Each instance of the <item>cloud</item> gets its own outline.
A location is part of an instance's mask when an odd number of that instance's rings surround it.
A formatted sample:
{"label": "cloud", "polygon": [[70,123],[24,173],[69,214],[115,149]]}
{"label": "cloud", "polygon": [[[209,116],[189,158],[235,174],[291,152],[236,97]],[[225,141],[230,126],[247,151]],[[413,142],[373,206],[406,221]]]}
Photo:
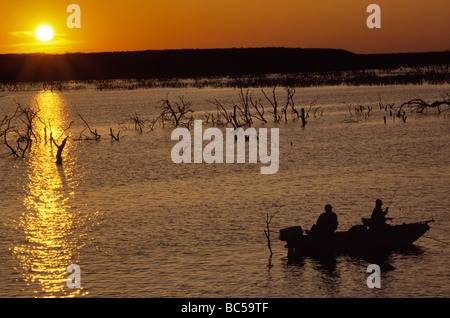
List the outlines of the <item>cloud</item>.
{"label": "cloud", "polygon": [[38,52],[55,52],[67,48],[77,42],[72,40],[67,39],[67,33],[54,33],[53,39],[47,42],[42,42],[37,40],[35,36],[35,31],[13,31],[8,33],[19,41],[8,46],[17,50],[17,49],[21,52],[27,53]]}
{"label": "cloud", "polygon": [[12,36],[21,38],[34,37],[34,31],[13,31],[8,33],[12,35]]}

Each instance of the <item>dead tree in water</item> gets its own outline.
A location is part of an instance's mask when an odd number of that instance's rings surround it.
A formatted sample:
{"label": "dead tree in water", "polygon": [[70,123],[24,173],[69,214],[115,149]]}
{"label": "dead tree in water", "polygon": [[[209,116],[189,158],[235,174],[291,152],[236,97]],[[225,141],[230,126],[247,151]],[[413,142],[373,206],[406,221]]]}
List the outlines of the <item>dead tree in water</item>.
{"label": "dead tree in water", "polygon": [[278,112],[278,103],[276,95],[276,88],[275,86],[272,90],[272,98],[268,97],[264,90],[262,90],[262,92],[267,101],[271,104],[272,108],[272,112],[274,120],[276,123],[280,122],[281,118],[281,117]]}
{"label": "dead tree in water", "polygon": [[286,124],[288,120],[287,116],[288,108],[291,107],[292,112],[296,114],[299,119],[300,115],[297,111],[294,106],[293,98],[296,92],[294,87],[289,87],[285,87],[286,97],[285,104],[281,106],[281,115],[278,108],[279,105],[276,94],[276,86],[272,90],[272,96],[271,98],[266,94],[264,90],[262,90],[263,95],[272,107],[272,111],[274,122],[280,122],[283,117]]}
{"label": "dead tree in water", "polygon": [[264,114],[265,112],[263,104],[261,103],[261,99],[255,100],[250,97],[250,101],[257,114],[252,116],[258,119],[264,123],[267,123],[267,121],[264,117]]}
{"label": "dead tree in water", "polygon": [[307,123],[305,116],[305,109],[303,108],[301,108],[301,113],[300,117],[302,121],[302,126],[304,127]]}
{"label": "dead tree in water", "polygon": [[110,135],[112,140],[115,141],[120,141],[120,131],[115,135],[114,136],[113,130],[110,126]]}
{"label": "dead tree in water", "polygon": [[223,104],[219,101],[216,99],[212,100],[208,100],[208,102],[216,106],[218,113],[219,118],[224,118],[226,122],[225,124],[230,124],[236,129],[243,126],[243,125],[239,120],[237,117],[237,108],[236,104],[233,108],[233,112],[227,110]]}
{"label": "dead tree in water", "polygon": [[179,101],[172,103],[169,99],[167,94],[165,99],[161,100],[163,106],[163,110],[160,116],[163,122],[168,115],[169,120],[171,120],[175,126],[179,126],[182,122],[183,118],[189,113],[195,112],[191,108],[192,102],[185,101],[183,96],[179,96]]}
{"label": "dead tree in water", "polygon": [[301,117],[301,116],[295,108],[295,103],[293,98],[295,94],[295,88],[287,87],[285,89],[287,93],[287,98],[286,103],[291,107],[292,113],[296,115],[296,118],[293,119],[295,120]]}
{"label": "dead tree in water", "polygon": [[1,122],[0,125],[1,129],[0,133],[0,137],[3,137],[2,140],[5,145],[10,149],[12,155],[16,157],[20,157],[18,153],[9,143],[8,134],[13,128],[12,126],[11,128],[11,122],[13,118],[14,117],[10,117],[6,114],[4,118]]}
{"label": "dead tree in water", "polygon": [[290,105],[293,112],[296,113],[298,119],[298,117],[300,117],[297,111],[295,110],[294,105],[293,98],[296,92],[294,88],[290,87],[286,87],[285,89],[286,93],[286,102],[284,106],[283,106],[281,110],[282,114],[281,116],[284,117],[284,120],[286,124],[288,122],[287,115],[287,111]]}
{"label": "dead tree in water", "polygon": [[411,106],[417,113],[421,113],[428,108],[436,108],[439,114],[441,112],[440,107],[442,105],[446,105],[450,106],[450,95],[447,94],[448,98],[441,101],[435,101],[431,103],[428,103],[421,99],[417,98],[418,99],[413,99],[403,103],[400,107],[401,110],[403,106]]}
{"label": "dead tree in water", "polygon": [[[77,139],[78,141],[85,140],[91,140],[100,141],[101,135],[99,134],[98,133],[96,129],[94,130],[93,131],[85,119],[79,114],[78,115],[82,120],[85,123],[86,127],[80,134],[79,138]],[[83,134],[86,129],[87,128],[88,128],[92,136],[93,137],[89,137],[84,135]]]}
{"label": "dead tree in water", "polygon": [[[56,161],[57,164],[62,164],[62,153],[67,141],[68,137],[65,138],[59,146],[53,137],[51,126],[50,122],[46,122],[38,116],[39,110],[35,110],[30,107],[24,107],[17,103],[17,108],[12,116],[5,115],[5,116],[0,122],[0,137],[2,137],[2,141],[10,150],[12,155],[18,158],[24,158],[27,151],[31,149],[33,143],[42,142],[43,137],[46,144],[47,140],[47,130],[50,130],[50,143],[54,144],[57,148]],[[43,131],[44,137],[36,130],[35,124],[37,118],[44,126]],[[62,135],[69,129],[73,122],[71,122],[61,135]],[[14,147],[14,141],[18,144]]]}
{"label": "dead tree in water", "polygon": [[[143,119],[142,121],[141,119],[137,113],[135,115],[131,116],[130,117],[130,118],[134,124],[135,130],[140,132],[142,135],[143,129],[145,126]],[[112,136],[112,131],[111,134]]]}
{"label": "dead tree in water", "polygon": [[350,117],[353,117],[352,109],[352,105],[350,104],[346,104],[348,103],[344,101],[345,105],[346,105],[350,115]]}
{"label": "dead tree in water", "polygon": [[239,114],[241,119],[246,125],[251,126],[253,122],[252,120],[252,116],[250,112],[251,96],[248,89],[247,90],[244,95],[244,92],[242,88],[240,88],[239,95],[239,103],[235,103],[233,102],[234,111],[238,113]]}
{"label": "dead tree in water", "polygon": [[271,232],[270,225],[272,221],[272,220],[279,212],[282,207],[283,206],[279,207],[277,211],[271,215],[269,215],[269,213],[266,214],[265,219],[266,227],[264,230],[265,235],[267,240],[268,247],[270,252],[270,258],[272,258],[273,252],[271,246]]}
{"label": "dead tree in water", "polygon": [[405,123],[407,118],[406,112],[402,109],[399,109],[396,116],[399,118],[401,118],[402,122]]}
{"label": "dead tree in water", "polygon": [[213,114],[215,113],[208,114],[210,113],[206,113],[206,117],[208,118],[208,122],[210,120],[213,127],[218,126],[222,126],[225,124],[222,121],[222,115],[221,113]]}
{"label": "dead tree in water", "polygon": [[[309,118],[309,114],[312,108],[320,99],[320,97],[317,97],[316,99],[311,102],[310,102],[308,111],[305,114],[305,109],[303,108],[301,108],[301,114],[299,115],[297,111],[295,111],[296,115],[302,120],[302,126],[304,127],[307,123],[306,118]],[[314,118],[316,118],[316,112],[321,108],[319,107],[314,110]],[[294,110],[294,104],[292,96],[291,99],[292,107]],[[322,113],[323,115],[323,110]]]}
{"label": "dead tree in water", "polygon": [[[18,158],[24,158],[27,151],[31,149],[33,141],[38,141],[38,135],[35,131],[35,119],[37,119],[39,110],[34,110],[30,107],[24,107],[16,102],[17,106],[14,114],[10,116],[5,114],[4,118],[0,121],[0,136],[4,144],[8,147],[11,152],[11,154]],[[16,146],[12,145],[15,141]]]}
{"label": "dead tree in water", "polygon": [[62,152],[65,146],[68,139],[68,135],[62,142],[60,145],[57,144],[53,137],[51,137],[51,140],[53,144],[57,147],[56,162],[56,164],[61,165],[62,165],[62,160],[63,162],[62,156]]}
{"label": "dead tree in water", "polygon": [[[306,118],[309,118],[309,114],[312,108],[320,99],[320,97],[317,97],[316,99],[311,102],[310,101],[309,108],[306,114]],[[319,108],[320,110],[320,107],[319,107],[314,110],[314,117],[316,117],[316,113]]]}

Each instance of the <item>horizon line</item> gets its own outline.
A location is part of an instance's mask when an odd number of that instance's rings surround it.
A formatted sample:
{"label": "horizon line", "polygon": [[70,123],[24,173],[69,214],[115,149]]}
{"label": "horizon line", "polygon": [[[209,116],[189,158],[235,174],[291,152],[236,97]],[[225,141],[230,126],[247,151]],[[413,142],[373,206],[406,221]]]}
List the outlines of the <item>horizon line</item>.
{"label": "horizon line", "polygon": [[202,51],[225,50],[238,50],[261,49],[278,49],[301,50],[319,50],[342,51],[357,55],[378,55],[401,54],[412,54],[435,53],[441,53],[450,52],[450,48],[448,49],[438,51],[434,50],[424,51],[404,51],[394,52],[372,53],[360,53],[341,48],[313,47],[296,47],[274,46],[260,46],[256,47],[234,47],[190,48],[166,49],[152,49],[130,50],[104,51],[92,51],[86,52],[78,51],[59,53],[38,52],[16,53],[0,53],[0,55],[57,55],[80,54],[93,54],[116,53],[124,53],[151,52],[185,51]]}

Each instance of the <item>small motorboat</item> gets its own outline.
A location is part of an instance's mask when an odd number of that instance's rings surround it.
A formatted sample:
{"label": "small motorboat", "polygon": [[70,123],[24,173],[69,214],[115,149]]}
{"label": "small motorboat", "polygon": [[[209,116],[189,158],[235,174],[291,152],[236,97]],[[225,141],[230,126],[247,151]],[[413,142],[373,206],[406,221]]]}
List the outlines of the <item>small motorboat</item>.
{"label": "small motorboat", "polygon": [[363,224],[354,226],[346,231],[335,232],[332,236],[326,237],[315,235],[310,231],[304,232],[300,225],[281,229],[279,239],[287,242],[288,256],[315,255],[320,255],[344,253],[362,253],[366,254],[372,252],[387,251],[405,248],[409,246],[427,232],[430,228],[429,223],[435,220],[396,225],[387,225],[377,230],[370,228],[370,220],[362,218]]}

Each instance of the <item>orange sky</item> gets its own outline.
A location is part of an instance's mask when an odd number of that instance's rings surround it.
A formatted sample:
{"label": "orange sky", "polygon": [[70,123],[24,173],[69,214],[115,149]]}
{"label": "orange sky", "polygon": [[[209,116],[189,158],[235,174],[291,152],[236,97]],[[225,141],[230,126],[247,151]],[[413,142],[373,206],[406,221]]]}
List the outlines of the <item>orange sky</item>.
{"label": "orange sky", "polygon": [[[0,53],[17,53],[40,52],[56,53],[77,52],[124,51],[159,49],[254,47],[340,48],[359,53],[376,53],[450,50],[450,0],[374,0],[370,1],[356,0],[150,0],[111,0],[107,1],[91,0],[15,0],[1,2],[0,9],[2,16],[0,23]],[[366,25],[366,8],[371,2],[381,6],[381,29],[368,29]],[[76,2],[81,8],[81,29],[70,29],[65,25],[68,14],[65,7]],[[35,38],[34,31],[41,24],[48,24],[54,29],[55,37],[44,45]]]}

